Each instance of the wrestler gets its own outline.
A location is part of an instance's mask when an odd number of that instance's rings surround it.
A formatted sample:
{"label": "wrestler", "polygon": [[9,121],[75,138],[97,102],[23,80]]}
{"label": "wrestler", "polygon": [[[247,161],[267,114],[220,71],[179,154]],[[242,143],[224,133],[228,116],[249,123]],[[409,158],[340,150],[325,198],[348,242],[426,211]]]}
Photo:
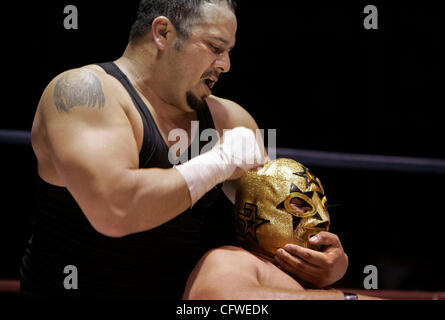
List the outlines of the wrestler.
{"label": "wrestler", "polygon": [[242,248],[228,246],[212,250],[203,256],[190,276],[183,295],[183,299],[227,300],[251,300],[296,299],[300,300],[375,299],[367,296],[346,293],[333,289],[326,290],[314,289],[303,282],[290,276],[280,265],[280,261],[275,256],[275,251],[292,243],[298,255],[304,258],[309,263],[299,265],[302,272],[313,274],[318,265],[325,263],[316,240],[322,237],[333,237],[329,232],[330,218],[327,209],[327,199],[320,181],[306,167],[295,161],[288,159],[279,159],[267,163],[262,169],[249,171],[239,182],[236,196],[235,213],[237,220],[237,231]]}
{"label": "wrestler", "polygon": [[[142,0],[131,31],[129,43],[122,57],[113,62],[89,65],[64,72],[50,82],[41,96],[32,127],[32,146],[37,159],[36,201],[32,234],[24,256],[21,271],[21,288],[23,292],[57,294],[174,299],[181,297],[187,277],[202,255],[201,230],[202,219],[221,192],[223,181],[239,178],[248,170],[264,162],[266,155],[261,152],[263,142],[257,143],[254,133],[258,126],[252,117],[238,104],[212,95],[212,88],[222,75],[231,69],[229,53],[235,43],[237,23],[232,2],[228,0]],[[170,161],[169,148],[178,141],[170,141],[169,134],[173,129],[181,129],[188,133],[188,146],[207,129],[216,129],[221,139],[211,150],[175,166]],[[325,269],[315,282],[332,283],[347,269],[347,258],[341,250],[335,250],[334,263]],[[76,289],[67,288],[64,270],[67,265],[76,266]],[[284,269],[300,259],[288,253],[282,261]],[[201,131],[192,133],[191,121],[199,121]],[[296,268],[289,268],[297,276],[305,277]],[[331,248],[342,248],[338,239]],[[199,141],[199,150],[204,147],[207,141]]]}

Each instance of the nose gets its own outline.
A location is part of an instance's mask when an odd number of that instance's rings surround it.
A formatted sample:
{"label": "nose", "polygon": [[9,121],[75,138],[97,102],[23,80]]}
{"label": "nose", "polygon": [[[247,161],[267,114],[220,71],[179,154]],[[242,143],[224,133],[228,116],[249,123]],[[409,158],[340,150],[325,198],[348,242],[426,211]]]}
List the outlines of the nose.
{"label": "nose", "polygon": [[231,67],[231,65],[230,56],[228,51],[224,51],[226,52],[221,53],[221,55],[216,59],[214,63],[216,68],[220,70],[222,72],[220,73],[225,73],[229,71]]}

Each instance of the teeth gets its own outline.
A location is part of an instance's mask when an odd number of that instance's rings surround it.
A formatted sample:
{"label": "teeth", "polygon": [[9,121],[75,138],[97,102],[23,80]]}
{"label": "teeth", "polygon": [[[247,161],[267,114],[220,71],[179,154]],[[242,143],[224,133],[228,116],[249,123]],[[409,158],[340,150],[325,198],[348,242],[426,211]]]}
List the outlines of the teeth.
{"label": "teeth", "polygon": [[212,89],[216,81],[210,78],[207,78],[204,80],[207,86],[211,89]]}

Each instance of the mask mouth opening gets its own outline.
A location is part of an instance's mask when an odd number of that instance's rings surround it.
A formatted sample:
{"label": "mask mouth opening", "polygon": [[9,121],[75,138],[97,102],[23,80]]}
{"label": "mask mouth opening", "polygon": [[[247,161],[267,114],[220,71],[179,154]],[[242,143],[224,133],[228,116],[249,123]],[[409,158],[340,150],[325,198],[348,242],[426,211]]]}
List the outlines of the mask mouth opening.
{"label": "mask mouth opening", "polygon": [[330,223],[329,221],[325,221],[325,222],[320,223],[314,226],[316,228],[320,228],[325,229],[329,228]]}
{"label": "mask mouth opening", "polygon": [[325,230],[329,229],[330,224],[331,224],[330,222],[325,220],[326,221],[320,221],[320,223],[311,224],[306,226],[305,225],[305,229],[310,230],[314,230],[318,231]]}
{"label": "mask mouth opening", "polygon": [[330,221],[323,221],[321,222],[313,225],[305,226],[304,229],[308,231],[313,231],[310,237],[316,234],[321,231],[328,231],[330,226]]}

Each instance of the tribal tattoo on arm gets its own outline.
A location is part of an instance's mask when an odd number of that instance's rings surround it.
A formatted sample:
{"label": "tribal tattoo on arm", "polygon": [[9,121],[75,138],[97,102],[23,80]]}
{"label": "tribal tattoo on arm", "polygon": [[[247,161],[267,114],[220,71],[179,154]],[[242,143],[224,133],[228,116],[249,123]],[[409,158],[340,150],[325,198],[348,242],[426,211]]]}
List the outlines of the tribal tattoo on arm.
{"label": "tribal tattoo on arm", "polygon": [[85,106],[93,108],[97,105],[100,110],[105,106],[105,98],[100,81],[92,72],[85,70],[78,70],[76,71],[69,72],[61,77],[57,82],[54,88],[54,97],[56,106],[59,112],[64,112],[69,113],[71,109],[77,106]]}

